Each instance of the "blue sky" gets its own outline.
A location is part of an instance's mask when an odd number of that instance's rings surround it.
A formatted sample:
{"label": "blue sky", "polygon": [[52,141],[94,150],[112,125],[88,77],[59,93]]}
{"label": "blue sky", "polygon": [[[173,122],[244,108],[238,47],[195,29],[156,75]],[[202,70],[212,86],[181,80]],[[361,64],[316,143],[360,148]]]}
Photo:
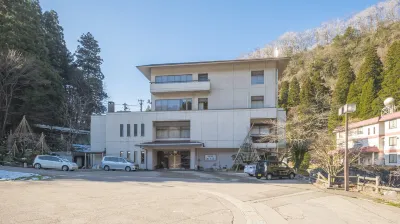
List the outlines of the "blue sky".
{"label": "blue sky", "polygon": [[[378,2],[378,0],[337,0],[331,1],[309,0],[304,1],[278,0],[273,1],[259,0],[225,0],[120,0],[116,1],[96,0],[41,0],[42,11],[54,9],[58,14],[60,22],[64,29],[65,40],[71,52],[75,52],[77,41],[82,33],[91,32],[98,41],[102,51],[101,55],[104,61],[102,68],[105,78],[106,91],[111,99],[118,104],[127,103],[135,106],[139,97],[145,100],[150,99],[149,82],[134,66],[145,64],[175,62],[234,59],[275,39],[285,32],[290,31],[300,31],[318,26],[322,22],[338,18],[344,18]],[[138,110],[138,107],[131,107],[131,110]]]}

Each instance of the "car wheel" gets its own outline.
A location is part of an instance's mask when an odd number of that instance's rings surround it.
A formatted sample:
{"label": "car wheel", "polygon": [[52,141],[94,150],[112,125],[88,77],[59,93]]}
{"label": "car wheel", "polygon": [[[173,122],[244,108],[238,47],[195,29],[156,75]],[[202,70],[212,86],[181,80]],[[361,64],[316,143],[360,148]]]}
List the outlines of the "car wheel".
{"label": "car wheel", "polygon": [[261,177],[260,176],[256,176],[257,179],[261,179]]}
{"label": "car wheel", "polygon": [[104,170],[106,171],[110,171],[110,167],[108,166],[104,166]]}
{"label": "car wheel", "polygon": [[130,172],[131,170],[131,168],[127,166],[126,168],[125,166],[125,171]]}
{"label": "car wheel", "polygon": [[37,163],[34,165],[34,168],[39,169],[41,169],[41,164]]}
{"label": "car wheel", "polygon": [[272,174],[267,174],[266,177],[267,180],[271,180],[272,178]]}
{"label": "car wheel", "polygon": [[294,173],[290,173],[289,175],[289,179],[294,179],[295,175]]}
{"label": "car wheel", "polygon": [[64,165],[63,167],[62,165],[62,170],[64,171],[68,171],[69,170],[68,166]]}

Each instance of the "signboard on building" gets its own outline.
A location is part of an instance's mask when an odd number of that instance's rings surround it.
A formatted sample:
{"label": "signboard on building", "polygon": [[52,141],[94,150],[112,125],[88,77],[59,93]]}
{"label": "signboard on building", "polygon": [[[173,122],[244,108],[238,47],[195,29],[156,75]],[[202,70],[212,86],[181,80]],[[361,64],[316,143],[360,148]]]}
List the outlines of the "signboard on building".
{"label": "signboard on building", "polygon": [[215,155],[205,155],[205,161],[213,161],[217,160],[217,156]]}

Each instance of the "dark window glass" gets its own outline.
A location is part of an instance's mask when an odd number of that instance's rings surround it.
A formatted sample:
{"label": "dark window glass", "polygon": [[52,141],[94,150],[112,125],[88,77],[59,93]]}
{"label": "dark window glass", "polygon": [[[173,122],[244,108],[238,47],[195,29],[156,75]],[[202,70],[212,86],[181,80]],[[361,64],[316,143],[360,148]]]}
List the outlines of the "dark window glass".
{"label": "dark window glass", "polygon": [[138,132],[137,128],[138,130],[138,128],[137,124],[134,124],[134,136],[137,136]]}
{"label": "dark window glass", "polygon": [[264,71],[252,71],[251,74],[251,83],[252,85],[259,84],[264,84]]}
{"label": "dark window glass", "polygon": [[130,124],[127,124],[127,137],[130,137],[131,135],[131,129]]}
{"label": "dark window glass", "polygon": [[143,123],[141,125],[141,136],[144,136],[145,131],[145,127]]}
{"label": "dark window glass", "polygon": [[168,109],[168,100],[161,100],[162,105],[162,109],[161,110],[163,111],[167,111]]}
{"label": "dark window glass", "polygon": [[397,163],[397,154],[389,154],[389,163]]}
{"label": "dark window glass", "polygon": [[208,108],[208,98],[199,98],[198,101],[198,110],[207,110]]}
{"label": "dark window glass", "polygon": [[156,103],[156,111],[170,111],[187,110],[191,110],[192,108],[192,99],[167,99],[163,100],[156,100],[155,105]]}
{"label": "dark window glass", "polygon": [[204,74],[198,74],[198,81],[208,81],[208,74],[206,73]]}
{"label": "dark window glass", "polygon": [[167,82],[172,83],[175,81],[175,77],[173,76],[167,76]]}
{"label": "dark window glass", "polygon": [[145,162],[145,152],[143,151],[141,151],[141,164],[144,164]]}
{"label": "dark window glass", "polygon": [[186,74],[186,82],[191,82],[192,80],[192,74],[188,74],[187,76]]}
{"label": "dark window glass", "polygon": [[120,137],[123,137],[123,124],[120,124]]}
{"label": "dark window glass", "polygon": [[162,76],[156,76],[155,79],[156,84],[157,83],[161,83],[162,81]]}
{"label": "dark window glass", "polygon": [[251,99],[251,108],[263,108],[264,106],[264,97],[262,96],[252,96]]}

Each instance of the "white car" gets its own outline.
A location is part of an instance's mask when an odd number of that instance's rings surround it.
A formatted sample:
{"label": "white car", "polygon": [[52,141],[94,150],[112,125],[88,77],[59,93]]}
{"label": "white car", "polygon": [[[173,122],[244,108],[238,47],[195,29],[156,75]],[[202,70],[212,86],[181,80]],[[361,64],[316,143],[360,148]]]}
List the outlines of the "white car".
{"label": "white car", "polygon": [[45,155],[37,155],[33,163],[34,168],[39,169],[43,168],[54,169],[59,169],[65,171],[73,170],[77,170],[79,166],[75,163],[71,162],[66,159],[57,156]]}
{"label": "white car", "polygon": [[106,156],[102,158],[101,168],[105,170],[105,171],[114,170],[124,170],[128,172],[132,170],[135,171],[136,169],[136,167],[134,163],[130,162],[123,158],[114,156]]}
{"label": "white car", "polygon": [[256,165],[254,164],[248,164],[250,165],[245,165],[244,172],[245,174],[246,172],[249,176],[253,176],[255,175]]}

